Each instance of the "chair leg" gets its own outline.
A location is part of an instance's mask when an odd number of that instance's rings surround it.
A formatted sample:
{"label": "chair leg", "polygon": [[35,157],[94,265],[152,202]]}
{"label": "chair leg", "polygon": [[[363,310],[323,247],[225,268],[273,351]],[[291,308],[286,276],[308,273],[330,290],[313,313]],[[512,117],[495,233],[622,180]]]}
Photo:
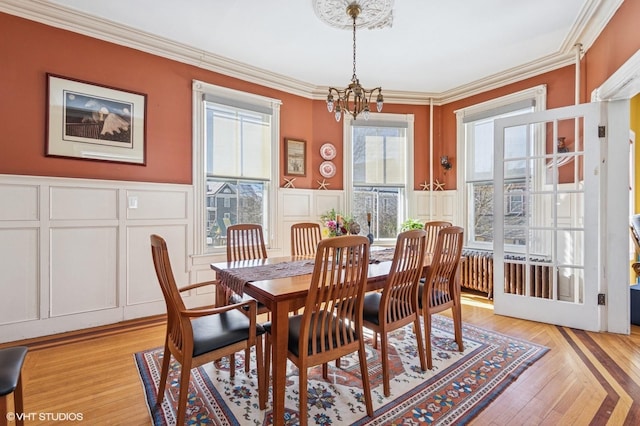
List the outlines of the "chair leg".
{"label": "chair leg", "polygon": [[230,377],[235,377],[235,354],[231,354],[229,357],[229,361]]}
{"label": "chair leg", "polygon": [[378,338],[377,333],[376,331],[373,331],[373,343],[372,345],[374,349],[377,349]]}
{"label": "chair leg", "polygon": [[245,354],[244,367],[245,373],[248,373],[250,370],[250,348],[246,348],[248,349],[245,349]]}
{"label": "chair leg", "polygon": [[16,417],[16,426],[24,426],[24,416],[21,414],[24,414],[23,400],[22,381],[21,373],[18,377],[17,385],[14,391],[14,413],[21,413],[20,417]]}
{"label": "chair leg", "polygon": [[299,417],[299,426],[307,426],[308,422],[307,420],[308,404],[308,373],[307,368],[299,368]]}
{"label": "chair leg", "polygon": [[425,330],[424,331],[427,362],[427,367],[430,371],[433,367],[432,355],[431,332],[431,317],[426,308],[423,313],[424,323]]}
{"label": "chair leg", "polygon": [[[262,410],[266,409],[266,389],[267,391],[265,376],[265,367],[263,349],[262,336],[258,336],[256,339],[256,366],[258,379],[258,385],[259,407]],[[247,360],[244,361],[247,363]]]}
{"label": "chair leg", "polygon": [[159,381],[158,389],[156,405],[160,405],[164,398],[165,391],[168,374],[169,364],[170,366],[171,353],[167,345],[165,346],[162,365],[161,370],[160,383]]}
{"label": "chair leg", "polygon": [[455,336],[455,340],[458,345],[459,352],[464,352],[464,348],[462,335],[462,331],[461,304],[455,303],[452,309],[453,313],[453,317]]}
{"label": "chair leg", "polygon": [[426,371],[427,367],[426,362],[426,358],[424,344],[424,340],[420,324],[420,320],[419,315],[416,315],[416,319],[413,324],[413,328],[415,332],[417,343],[420,365],[422,371]]}
{"label": "chair leg", "polygon": [[7,404],[8,395],[2,395],[4,396],[0,396],[0,426],[4,426],[8,425],[8,421],[6,417],[6,413],[8,412],[8,402]]}
{"label": "chair leg", "polygon": [[265,385],[268,386],[271,376],[271,339],[269,333],[265,333],[264,336],[265,341],[264,352],[265,379]]}
{"label": "chair leg", "polygon": [[358,352],[359,354],[359,361],[361,369],[361,373],[363,385],[363,389],[365,400],[366,410],[368,417],[373,417],[374,414],[372,400],[371,389],[366,357],[366,353],[364,344],[364,340],[360,337],[360,347]]}
{"label": "chair leg", "polygon": [[[383,390],[385,397],[390,397],[390,379],[389,368],[388,351],[387,332],[380,332],[381,348],[383,380]],[[376,334],[374,331],[374,335]]]}
{"label": "chair leg", "polygon": [[186,409],[186,405],[188,397],[189,391],[190,372],[191,368],[191,363],[189,362],[181,365],[181,374],[179,392],[178,405],[176,417],[176,421],[179,425],[185,423]]}

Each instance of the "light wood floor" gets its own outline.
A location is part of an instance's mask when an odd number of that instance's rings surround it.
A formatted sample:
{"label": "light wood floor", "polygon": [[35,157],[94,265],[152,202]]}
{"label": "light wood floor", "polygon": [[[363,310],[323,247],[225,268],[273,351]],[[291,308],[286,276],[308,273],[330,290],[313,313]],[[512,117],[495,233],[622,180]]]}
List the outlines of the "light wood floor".
{"label": "light wood floor", "polygon": [[[474,420],[474,425],[640,425],[640,327],[634,325],[630,336],[592,333],[494,315],[491,305],[484,297],[465,295],[462,320],[469,323],[531,341],[549,347],[551,351],[529,368]],[[23,370],[25,409],[26,413],[36,413],[28,424],[75,424],[79,422],[47,422],[38,420],[40,413],[78,413],[83,417],[83,424],[100,425],[149,425],[150,420],[133,357],[135,352],[163,345],[164,327],[162,318],[152,318],[125,325],[75,333],[54,339],[27,341],[30,348]]]}

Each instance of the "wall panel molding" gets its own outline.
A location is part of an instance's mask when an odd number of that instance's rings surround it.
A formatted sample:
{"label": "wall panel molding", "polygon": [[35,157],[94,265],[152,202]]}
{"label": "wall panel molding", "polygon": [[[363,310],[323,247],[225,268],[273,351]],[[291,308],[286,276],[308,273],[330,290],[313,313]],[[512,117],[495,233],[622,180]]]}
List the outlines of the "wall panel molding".
{"label": "wall panel molding", "polygon": [[[164,184],[32,176],[0,175],[0,262],[3,278],[0,282],[0,292],[8,296],[0,301],[0,342],[7,342],[102,325],[165,312],[164,301],[158,285],[150,254],[149,235],[155,233],[165,236],[169,244],[173,269],[179,284],[187,284],[191,276],[192,228],[192,189],[190,185]],[[187,295],[189,304],[210,304],[213,298],[209,293]]]}

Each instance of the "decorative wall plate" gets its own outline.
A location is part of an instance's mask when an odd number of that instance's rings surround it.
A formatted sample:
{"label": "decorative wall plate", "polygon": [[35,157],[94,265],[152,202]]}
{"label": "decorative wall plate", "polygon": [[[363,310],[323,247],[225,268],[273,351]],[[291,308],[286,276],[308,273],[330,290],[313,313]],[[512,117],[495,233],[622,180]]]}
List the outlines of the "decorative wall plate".
{"label": "decorative wall plate", "polygon": [[330,143],[326,143],[322,145],[320,149],[320,153],[323,159],[328,160],[332,160],[336,155],[336,149],[334,145]]}
{"label": "decorative wall plate", "polygon": [[330,178],[334,176],[336,172],[336,167],[334,163],[330,161],[325,161],[320,165],[319,170],[321,175],[325,178]]}

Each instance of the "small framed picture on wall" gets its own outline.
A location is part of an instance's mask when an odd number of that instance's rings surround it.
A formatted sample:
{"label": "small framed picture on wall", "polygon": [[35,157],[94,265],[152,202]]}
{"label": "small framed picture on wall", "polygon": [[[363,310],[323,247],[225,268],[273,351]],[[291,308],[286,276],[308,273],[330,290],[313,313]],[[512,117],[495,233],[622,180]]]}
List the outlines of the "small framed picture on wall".
{"label": "small framed picture on wall", "polygon": [[286,138],[285,141],[285,175],[292,176],[306,176],[306,141]]}

